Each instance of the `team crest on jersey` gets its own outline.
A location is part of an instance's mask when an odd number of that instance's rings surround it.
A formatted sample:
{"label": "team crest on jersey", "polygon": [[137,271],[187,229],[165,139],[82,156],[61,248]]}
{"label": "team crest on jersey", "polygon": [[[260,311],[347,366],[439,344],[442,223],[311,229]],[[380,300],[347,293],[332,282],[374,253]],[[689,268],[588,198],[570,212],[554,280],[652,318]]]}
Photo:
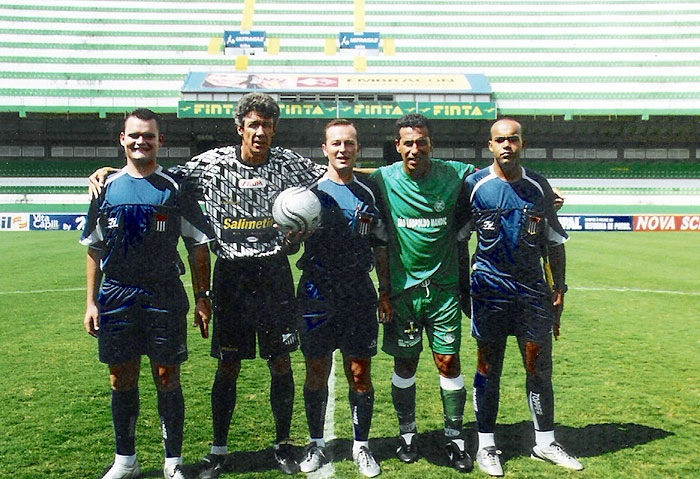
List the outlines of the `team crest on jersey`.
{"label": "team crest on jersey", "polygon": [[440,199],[437,199],[434,205],[434,210],[437,212],[442,212],[445,208],[446,206],[444,200]]}
{"label": "team crest on jersey", "polygon": [[159,232],[164,232],[166,231],[168,216],[167,214],[156,214],[155,217],[155,230]]}
{"label": "team crest on jersey", "polygon": [[249,178],[251,179],[242,178],[238,180],[238,184],[239,188],[244,189],[257,189],[264,188],[267,184],[264,178],[257,177],[255,178]]}
{"label": "team crest on jersey", "polygon": [[527,233],[531,235],[533,235],[537,234],[538,226],[539,222],[540,224],[541,218],[539,217],[534,216],[530,216],[528,217],[527,226]]}

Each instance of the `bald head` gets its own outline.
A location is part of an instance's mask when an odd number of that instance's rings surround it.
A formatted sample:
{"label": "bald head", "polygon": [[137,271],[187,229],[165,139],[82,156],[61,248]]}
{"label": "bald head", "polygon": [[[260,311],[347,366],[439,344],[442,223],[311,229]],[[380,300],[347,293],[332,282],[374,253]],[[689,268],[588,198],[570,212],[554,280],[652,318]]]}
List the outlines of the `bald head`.
{"label": "bald head", "polygon": [[491,127],[490,132],[490,138],[493,139],[498,136],[498,132],[502,130],[506,131],[517,131],[517,134],[522,137],[522,125],[517,121],[509,118],[505,118],[495,122]]}

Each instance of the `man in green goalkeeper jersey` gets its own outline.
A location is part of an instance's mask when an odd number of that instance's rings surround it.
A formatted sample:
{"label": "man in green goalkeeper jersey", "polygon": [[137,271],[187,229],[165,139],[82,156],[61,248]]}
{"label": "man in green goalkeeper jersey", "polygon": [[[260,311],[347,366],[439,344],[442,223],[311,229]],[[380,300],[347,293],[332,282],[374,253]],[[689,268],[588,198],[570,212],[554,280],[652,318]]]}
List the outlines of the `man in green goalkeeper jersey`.
{"label": "man in green goalkeeper jersey", "polygon": [[461,324],[458,233],[461,226],[456,213],[468,211],[468,198],[464,196],[466,177],[475,170],[474,165],[430,158],[433,148],[429,120],[422,115],[409,113],[397,121],[395,145],[402,158],[401,162],[379,168],[371,176],[378,186],[389,233],[388,249],[391,284],[380,284],[380,301],[390,299],[393,309],[391,317],[381,315],[380,320],[384,325],[383,350],[394,357],[394,371],[392,379],[392,398],[399,422],[400,435],[397,456],[406,463],[418,460],[416,414],[416,372],[422,347],[422,336],[424,330],[440,376],[440,385],[445,421],[445,444],[450,465],[460,472],[469,472],[474,464],[466,450],[462,429],[466,392],[460,364]]}

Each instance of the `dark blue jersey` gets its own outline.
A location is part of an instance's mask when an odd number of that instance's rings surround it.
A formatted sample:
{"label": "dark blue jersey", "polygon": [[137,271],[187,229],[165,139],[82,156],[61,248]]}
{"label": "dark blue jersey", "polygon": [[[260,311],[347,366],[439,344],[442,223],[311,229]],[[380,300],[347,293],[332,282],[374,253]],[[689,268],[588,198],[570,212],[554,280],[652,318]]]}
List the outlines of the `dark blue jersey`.
{"label": "dark blue jersey", "polygon": [[[338,277],[350,274],[368,273],[373,266],[372,245],[385,244],[386,236],[370,181],[364,176],[356,175],[355,180],[348,184],[336,183],[326,177],[322,178],[312,189],[320,199],[322,206],[321,224],[305,242],[305,251],[298,264],[300,268],[313,274],[313,270]],[[344,278],[351,281],[351,277]]]}
{"label": "dark blue jersey", "polygon": [[533,171],[522,168],[522,178],[511,183],[496,176],[492,167],[474,173],[467,178],[470,194],[472,222],[478,236],[478,241],[473,268],[474,273],[489,276],[489,281],[505,293],[518,291],[521,286],[538,290],[543,281],[542,257],[549,245],[563,244],[569,238],[559,223],[554,207],[554,194],[546,179]]}
{"label": "dark blue jersey", "polygon": [[181,195],[177,180],[159,166],[155,172],[144,178],[132,177],[124,170],[109,177],[99,198],[92,200],[85,229],[80,243],[103,251],[100,267],[107,278],[129,285],[142,286],[174,280],[185,271],[176,246],[181,235],[188,245],[208,243],[209,228],[201,209],[191,195]]}

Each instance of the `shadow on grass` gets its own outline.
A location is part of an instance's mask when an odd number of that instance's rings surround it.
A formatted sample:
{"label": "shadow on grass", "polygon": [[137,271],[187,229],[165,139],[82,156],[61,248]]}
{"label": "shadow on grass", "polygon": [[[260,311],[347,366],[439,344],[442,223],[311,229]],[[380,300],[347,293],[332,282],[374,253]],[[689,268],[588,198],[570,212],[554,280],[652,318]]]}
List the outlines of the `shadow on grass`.
{"label": "shadow on grass", "polygon": [[[644,444],[674,435],[669,431],[633,423],[606,423],[588,425],[582,428],[577,428],[559,425],[556,428],[557,440],[572,454],[578,457],[591,457]],[[517,423],[497,426],[496,435],[498,446],[503,452],[501,457],[503,462],[515,457],[530,455],[530,449],[534,443],[534,435],[532,422],[524,421]],[[229,453],[225,473],[262,472],[276,468],[272,448],[260,451],[246,451]],[[420,432],[417,438],[421,459],[440,466],[449,466],[444,449],[445,442],[442,430]],[[394,459],[397,442],[397,437],[370,438],[370,446],[375,457],[380,462],[389,459]],[[327,443],[326,452],[329,459],[334,461],[351,460],[352,439],[335,439]],[[474,457],[476,446],[476,425],[472,423],[465,426],[468,438],[467,445],[470,454]],[[186,465],[185,470],[189,477],[196,477],[199,470],[199,465]],[[144,471],[143,477],[162,477],[162,470]],[[303,447],[295,447],[298,459],[302,457]]]}

